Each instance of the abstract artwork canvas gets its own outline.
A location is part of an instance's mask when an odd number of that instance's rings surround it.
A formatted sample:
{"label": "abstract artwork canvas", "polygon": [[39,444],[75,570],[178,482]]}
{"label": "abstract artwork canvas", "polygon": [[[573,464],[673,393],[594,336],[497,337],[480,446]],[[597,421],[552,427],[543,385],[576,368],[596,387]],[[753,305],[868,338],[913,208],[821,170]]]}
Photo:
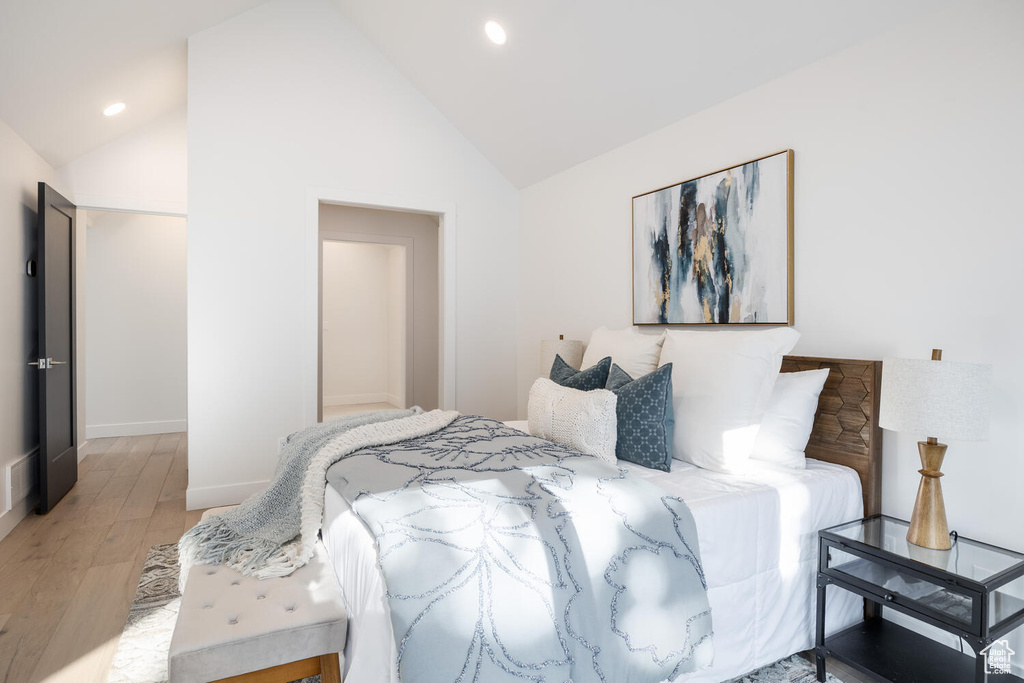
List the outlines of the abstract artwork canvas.
{"label": "abstract artwork canvas", "polygon": [[781,325],[792,324],[792,150],[787,150],[638,196],[633,198],[633,302],[634,324],[758,324]]}

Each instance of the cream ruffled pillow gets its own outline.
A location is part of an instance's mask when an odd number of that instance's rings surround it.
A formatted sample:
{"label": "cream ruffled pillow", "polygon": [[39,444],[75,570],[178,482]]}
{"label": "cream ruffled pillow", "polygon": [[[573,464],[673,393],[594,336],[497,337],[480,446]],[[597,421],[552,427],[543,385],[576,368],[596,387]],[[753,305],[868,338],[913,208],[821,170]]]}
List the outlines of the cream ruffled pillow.
{"label": "cream ruffled pillow", "polygon": [[601,389],[586,392],[562,386],[548,379],[540,378],[535,382],[530,391],[528,407],[528,421],[530,434],[611,463],[616,463],[616,438],[617,434],[616,411],[617,397],[613,392]]}

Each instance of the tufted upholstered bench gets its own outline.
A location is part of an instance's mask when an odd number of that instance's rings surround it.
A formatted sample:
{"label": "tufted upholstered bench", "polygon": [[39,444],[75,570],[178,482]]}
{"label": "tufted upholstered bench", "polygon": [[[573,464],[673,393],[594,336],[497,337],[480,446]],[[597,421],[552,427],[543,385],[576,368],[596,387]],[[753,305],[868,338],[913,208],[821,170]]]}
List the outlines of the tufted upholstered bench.
{"label": "tufted upholstered bench", "polygon": [[224,566],[198,564],[189,571],[169,651],[169,683],[207,683],[211,681],[265,683],[286,683],[319,673],[323,683],[341,683],[341,656],[346,640],[347,619],[340,587],[322,545],[318,542],[314,558],[289,576],[261,580],[245,576]]}

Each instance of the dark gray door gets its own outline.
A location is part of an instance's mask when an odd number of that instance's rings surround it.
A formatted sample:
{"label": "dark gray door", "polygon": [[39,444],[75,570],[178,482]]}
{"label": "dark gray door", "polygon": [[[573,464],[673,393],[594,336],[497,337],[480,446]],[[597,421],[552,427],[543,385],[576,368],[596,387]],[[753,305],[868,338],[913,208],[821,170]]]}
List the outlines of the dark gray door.
{"label": "dark gray door", "polygon": [[76,441],[74,330],[75,315],[74,252],[75,206],[47,185],[40,182],[38,188],[38,241],[37,256],[38,336],[39,359],[34,362],[38,371],[39,385],[40,455],[40,514],[51,510],[78,480]]}

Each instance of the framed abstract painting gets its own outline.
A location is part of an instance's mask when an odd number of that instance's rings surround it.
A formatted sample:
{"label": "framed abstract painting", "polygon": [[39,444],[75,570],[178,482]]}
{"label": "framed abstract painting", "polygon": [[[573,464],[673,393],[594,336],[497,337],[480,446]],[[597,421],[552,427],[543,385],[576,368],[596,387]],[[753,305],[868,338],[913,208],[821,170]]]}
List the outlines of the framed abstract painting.
{"label": "framed abstract painting", "polygon": [[633,316],[635,325],[736,324],[793,325],[793,150],[786,150],[651,192],[633,197]]}

